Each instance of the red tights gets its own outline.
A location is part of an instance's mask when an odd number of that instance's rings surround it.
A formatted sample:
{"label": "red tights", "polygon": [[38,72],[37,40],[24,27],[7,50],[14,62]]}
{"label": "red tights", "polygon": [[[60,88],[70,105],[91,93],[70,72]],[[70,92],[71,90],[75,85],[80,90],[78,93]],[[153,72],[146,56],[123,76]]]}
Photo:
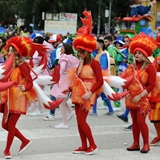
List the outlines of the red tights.
{"label": "red tights", "polygon": [[146,115],[142,114],[140,114],[140,110],[138,110],[130,109],[130,111],[132,119],[132,131],[133,135],[134,143],[138,143],[139,144],[140,133],[141,133],[143,140],[144,143],[148,143],[149,141],[149,132],[148,127],[145,121],[146,117]]}
{"label": "red tights", "polygon": [[87,117],[89,112],[84,109],[82,110],[80,106],[76,105],[75,108],[75,110],[77,122],[79,134],[81,139],[82,147],[87,149],[87,138],[89,142],[89,145],[95,147],[93,146],[97,146],[96,145],[93,138],[91,130],[87,122],[86,123],[86,119]]}
{"label": "red tights", "polygon": [[20,118],[20,114],[18,114],[10,113],[8,117],[8,120],[5,124],[4,119],[3,117],[2,123],[2,127],[6,130],[8,131],[7,141],[5,150],[6,152],[10,152],[10,148],[12,144],[14,137],[15,136],[21,140],[22,142],[22,143],[27,141],[29,140],[25,138],[16,127],[16,124],[19,118]]}

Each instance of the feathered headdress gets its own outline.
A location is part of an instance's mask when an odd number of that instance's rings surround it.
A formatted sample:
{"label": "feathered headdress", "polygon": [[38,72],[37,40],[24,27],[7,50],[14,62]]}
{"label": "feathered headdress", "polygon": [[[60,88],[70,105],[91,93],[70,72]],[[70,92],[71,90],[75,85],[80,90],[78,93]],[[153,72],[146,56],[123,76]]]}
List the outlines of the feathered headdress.
{"label": "feathered headdress", "polygon": [[157,46],[160,50],[160,34],[155,40],[157,42]]}
{"label": "feathered headdress", "polygon": [[96,49],[96,43],[97,45],[95,37],[92,34],[91,36],[92,32],[92,16],[90,11],[84,11],[83,13],[85,16],[85,18],[81,18],[81,20],[83,24],[83,26],[78,29],[77,34],[78,36],[74,39],[73,44],[73,45],[76,50],[81,49],[87,51],[91,53],[92,51]]}
{"label": "feathered headdress", "polygon": [[135,54],[136,51],[138,51],[142,52],[145,57],[148,57],[152,55],[154,51],[157,47],[156,42],[150,35],[147,35],[143,33],[138,34],[140,35],[135,35],[135,37],[131,39],[131,41],[129,45],[130,51],[133,54]]}
{"label": "feathered headdress", "polygon": [[42,55],[46,50],[46,48],[42,45],[34,43],[33,43],[32,39],[28,38],[29,37],[24,37],[14,36],[7,40],[6,45],[4,48],[6,50],[11,46],[13,46],[16,50],[20,56],[24,56],[25,57],[30,56],[34,56],[32,55],[36,52],[34,51],[38,51],[39,55]]}

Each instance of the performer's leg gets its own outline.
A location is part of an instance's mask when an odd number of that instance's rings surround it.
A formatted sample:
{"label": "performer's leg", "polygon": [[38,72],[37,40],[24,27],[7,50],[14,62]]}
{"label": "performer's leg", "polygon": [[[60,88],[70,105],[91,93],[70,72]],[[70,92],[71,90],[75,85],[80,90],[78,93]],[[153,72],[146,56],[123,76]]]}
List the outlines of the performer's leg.
{"label": "performer's leg", "polygon": [[67,104],[67,102],[69,99],[70,98],[66,98],[66,102],[65,106],[66,108],[67,114],[70,114],[72,111],[71,107]]}
{"label": "performer's leg", "polygon": [[66,100],[65,98],[59,106],[62,116],[62,122],[65,126],[67,123],[67,109],[66,104],[68,100],[68,98],[66,98]]}
{"label": "performer's leg", "polygon": [[66,106],[65,104],[67,112],[69,115],[72,111],[71,107],[69,107],[69,106],[66,101]]}
{"label": "performer's leg", "polygon": [[[57,109],[54,109],[50,110],[50,115],[55,116],[55,110]],[[50,99],[52,100],[56,100],[56,98],[54,96],[50,95]],[[59,106],[58,105],[58,107],[59,107]]]}
{"label": "performer's leg", "polygon": [[145,118],[146,120],[146,115],[142,114],[140,114],[140,110],[138,110],[137,113],[137,119],[140,131],[142,135],[142,137],[144,141],[144,143],[148,143],[149,138],[149,134],[148,125],[146,123]]}
{"label": "performer's leg", "polygon": [[133,139],[134,141],[132,146],[126,149],[129,151],[138,150],[140,150],[139,143],[140,131],[137,119],[137,110],[132,109],[130,110],[132,121],[132,129]]}
{"label": "performer's leg", "polygon": [[42,112],[42,108],[43,108],[40,102],[38,100],[38,104],[37,109],[41,114]]}
{"label": "performer's leg", "polygon": [[84,109],[82,111],[80,108],[78,115],[78,124],[82,130],[85,135],[85,136],[88,140],[91,148],[91,146],[95,147],[96,145],[94,141],[90,127],[86,121],[86,119],[88,115],[89,112]]}
{"label": "performer's leg", "polygon": [[75,114],[74,110],[73,112],[71,108],[67,103],[66,101],[66,105],[64,106],[66,106],[67,114],[67,121],[69,121]]}
{"label": "performer's leg", "polygon": [[81,140],[82,146],[81,147],[85,149],[83,150],[87,150],[87,140],[85,135],[79,124],[79,120],[82,118],[78,116],[80,116],[79,111],[80,113],[80,107],[76,105],[75,104],[75,109],[77,124],[79,133]]}
{"label": "performer's leg", "polygon": [[[127,107],[122,115],[116,115],[117,117],[125,122],[128,122],[128,118],[129,110]],[[125,129],[127,128],[129,127],[125,127]]]}
{"label": "performer's leg", "polygon": [[109,111],[108,113],[114,113],[110,100],[108,99],[104,93],[101,93],[101,97],[103,101],[104,100],[106,103],[108,107]]}
{"label": "performer's leg", "polygon": [[99,97],[97,97],[93,106],[92,105],[92,110],[89,114],[89,115],[94,116],[94,115],[97,116],[97,98]]}
{"label": "performer's leg", "polygon": [[137,113],[137,119],[140,131],[142,135],[144,145],[141,151],[142,153],[146,153],[150,150],[149,147],[149,131],[148,126],[145,120],[146,120],[146,115],[142,114],[140,114],[140,110],[138,110]]}
{"label": "performer's leg", "polygon": [[128,107],[127,109],[126,107],[124,114],[122,114],[126,117],[128,117],[129,111]]}
{"label": "performer's leg", "polygon": [[160,123],[154,123],[154,126],[156,130],[157,136],[159,139],[160,137]]}
{"label": "performer's leg", "polygon": [[4,120],[2,123],[2,127],[8,131],[7,141],[5,150],[4,151],[4,152],[9,153],[10,153],[10,148],[11,146],[15,135],[16,129],[15,127],[18,120],[20,116],[20,114],[16,114],[10,113],[8,117],[8,119],[7,123],[4,124]]}
{"label": "performer's leg", "polygon": [[156,146],[159,142],[160,144],[160,123],[159,122],[157,123],[153,123],[156,131],[156,135],[157,134],[155,138],[154,136],[154,138],[150,143],[151,146]]}
{"label": "performer's leg", "polygon": [[93,109],[93,113],[97,113],[97,100],[96,98],[95,103],[92,108]]}
{"label": "performer's leg", "polygon": [[3,112],[4,110],[4,108],[2,104],[0,104],[0,112]]}

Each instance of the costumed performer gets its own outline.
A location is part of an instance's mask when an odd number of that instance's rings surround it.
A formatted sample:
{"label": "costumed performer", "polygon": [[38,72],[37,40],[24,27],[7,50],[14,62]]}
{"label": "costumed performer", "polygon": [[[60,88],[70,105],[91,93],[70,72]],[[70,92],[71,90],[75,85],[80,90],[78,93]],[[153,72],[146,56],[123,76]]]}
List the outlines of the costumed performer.
{"label": "costumed performer", "polygon": [[10,81],[17,80],[18,85],[13,86],[7,91],[7,95],[6,99],[3,103],[3,107],[8,107],[8,116],[6,120],[5,114],[3,114],[2,125],[3,128],[8,131],[6,146],[3,153],[4,153],[4,158],[9,159],[11,158],[11,155],[10,150],[13,140],[15,136],[22,142],[18,152],[18,154],[21,154],[32,142],[21,133],[16,126],[17,123],[21,115],[22,114],[26,114],[27,108],[27,107],[29,100],[33,100],[33,102],[36,98],[36,95],[35,95],[33,90],[32,89],[33,84],[31,75],[30,74],[30,68],[23,58],[29,56],[31,51],[33,51],[34,45],[31,39],[23,37],[15,36],[14,36],[7,41],[5,48],[7,51],[7,55],[10,56],[13,52],[14,56],[14,60],[12,69],[10,77]]}
{"label": "costumed performer", "polygon": [[150,100],[152,104],[151,111],[150,109],[149,115],[149,119],[152,124],[153,122],[154,127],[156,131],[156,135],[157,134],[150,143],[150,146],[154,146],[158,144],[160,141],[160,98],[159,100],[160,94],[160,74],[159,76],[160,70],[160,56],[157,56],[155,59],[155,64],[154,62],[157,72],[157,76],[155,86],[154,88],[149,95],[148,94]]}
{"label": "costumed performer", "polygon": [[[65,98],[59,106],[61,112],[62,118],[62,123],[59,123],[61,124],[55,126],[56,129],[67,129],[69,126],[67,121],[73,117],[75,115],[71,108],[68,106],[67,102],[69,98],[69,95],[63,94],[62,91],[67,90],[70,85],[68,79],[68,75],[66,74],[67,70],[73,68],[73,69],[77,68],[79,64],[79,60],[74,56],[74,52],[72,48],[72,45],[68,43],[63,43],[61,47],[61,52],[60,57],[58,63],[60,66],[60,72],[59,70],[60,77],[59,81],[55,84],[53,86],[50,93],[53,96],[57,98],[55,99],[61,98]],[[67,115],[68,113],[68,117]]]}
{"label": "costumed performer", "polygon": [[157,71],[157,74],[155,86],[153,90],[152,90],[148,96],[151,102],[152,106],[152,107],[149,113],[149,119],[152,124],[153,122],[154,127],[156,131],[156,135],[157,134],[150,143],[150,146],[154,146],[158,144],[160,141],[160,97],[159,99],[160,95],[160,51],[159,53],[160,49],[160,37],[159,35],[156,39],[157,45],[157,47],[153,54],[153,56],[155,59],[153,63],[153,64],[155,67]]}
{"label": "costumed performer", "polygon": [[[154,39],[149,36],[145,35],[144,33],[140,33],[140,35],[135,35],[135,36],[131,41],[129,45],[130,52],[134,55],[135,61],[131,66],[130,64],[126,70],[125,69],[124,75],[120,75],[126,77],[130,75],[134,75],[134,79],[130,86],[129,85],[128,90],[131,92],[126,96],[125,103],[126,101],[126,106],[130,111],[131,116],[132,120],[132,129],[133,141],[133,145],[127,148],[128,151],[133,151],[140,150],[141,153],[146,153],[150,150],[149,143],[149,135],[148,126],[145,120],[147,115],[150,108],[150,104],[146,96],[147,96],[150,91],[154,88],[156,76],[156,72],[155,68],[148,59],[147,57],[152,55],[152,54],[156,48],[156,45]],[[140,133],[141,133],[143,140],[143,146],[141,150],[140,149]]]}
{"label": "costumed performer", "polygon": [[[71,87],[70,85],[72,103],[76,104],[75,105],[75,110],[78,129],[81,141],[81,146],[73,151],[71,152],[77,154],[81,153],[88,154],[88,155],[93,154],[96,150],[97,152],[98,148],[94,140],[91,129],[89,125],[86,120],[89,112],[97,97],[96,91],[103,85],[103,80],[101,68],[99,62],[94,59],[91,55],[92,51],[96,49],[96,39],[91,35],[92,31],[92,20],[91,13],[84,10],[83,14],[87,17],[86,22],[86,26],[82,26],[81,29],[82,33],[80,34],[74,39],[73,44],[74,47],[77,51],[77,53],[80,59],[80,64],[78,68],[75,76],[76,80],[72,82]],[[69,89],[63,92],[68,93]],[[87,146],[87,139],[89,143]],[[103,91],[101,90],[100,94]]]}

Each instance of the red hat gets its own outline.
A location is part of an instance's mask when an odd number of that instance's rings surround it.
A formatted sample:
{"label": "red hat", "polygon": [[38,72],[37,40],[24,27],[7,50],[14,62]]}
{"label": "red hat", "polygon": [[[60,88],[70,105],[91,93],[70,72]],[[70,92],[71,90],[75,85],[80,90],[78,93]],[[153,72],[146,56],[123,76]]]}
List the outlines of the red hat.
{"label": "red hat", "polygon": [[14,36],[7,40],[6,45],[4,48],[6,50],[11,46],[12,46],[16,49],[17,53],[21,56],[27,57],[28,56],[33,56],[33,55],[35,52],[36,51],[40,54],[38,55],[43,55],[46,50],[45,46],[40,44],[33,43],[32,39],[27,37]]}
{"label": "red hat", "polygon": [[74,39],[73,44],[73,45],[76,50],[81,49],[87,51],[91,53],[92,51],[96,49],[97,44],[96,39],[92,34],[91,36],[92,32],[92,16],[90,11],[84,11],[83,13],[85,16],[85,18],[81,18],[81,20],[83,24],[83,26],[79,28],[77,32],[78,36]]}
{"label": "red hat", "polygon": [[93,36],[85,35],[81,35],[79,36],[73,41],[73,45],[76,50],[81,49],[89,52],[90,53],[94,50],[96,50],[96,46],[97,46],[96,42],[96,38]]}
{"label": "red hat", "polygon": [[143,53],[144,56],[147,57],[151,56],[156,48],[157,48],[156,41],[149,35],[143,34],[145,33],[140,33],[140,34],[135,36],[135,37],[131,39],[131,41],[129,45],[130,51],[133,54],[135,54],[136,51],[141,51],[139,52]]}
{"label": "red hat", "polygon": [[52,43],[60,41],[62,41],[62,37],[58,34],[56,34],[52,35],[49,39],[48,42]]}

